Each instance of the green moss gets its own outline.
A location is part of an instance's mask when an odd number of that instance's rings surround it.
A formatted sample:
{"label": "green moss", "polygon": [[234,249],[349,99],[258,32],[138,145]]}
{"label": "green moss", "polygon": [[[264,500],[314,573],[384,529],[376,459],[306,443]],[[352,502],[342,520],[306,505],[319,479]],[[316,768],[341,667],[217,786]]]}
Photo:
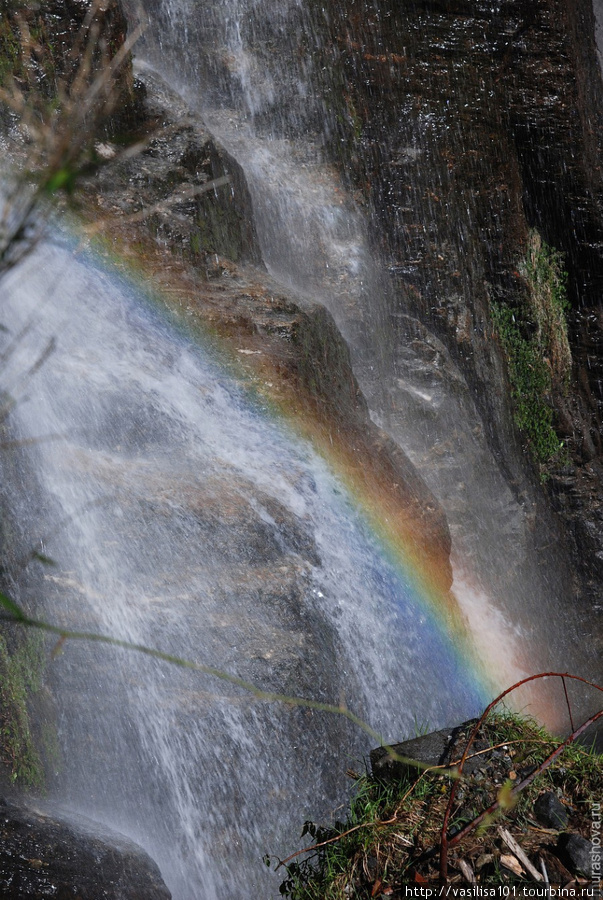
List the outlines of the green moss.
{"label": "green moss", "polygon": [[533,338],[526,336],[522,327],[522,322],[512,309],[500,305],[493,305],[492,312],[495,327],[502,345],[507,360],[514,410],[514,421],[528,441],[529,448],[535,460],[539,463],[546,463],[562,448],[553,426],[553,411],[550,400],[552,386],[550,372]]}
{"label": "green moss", "polygon": [[10,642],[13,646],[9,649],[9,643],[6,636],[0,634],[0,763],[12,781],[24,787],[41,787],[45,778],[40,755],[34,743],[28,709],[28,698],[40,690],[43,671],[43,637],[39,634],[18,635]]}
{"label": "green moss", "polygon": [[23,73],[22,55],[21,44],[17,34],[7,15],[3,13],[0,19],[0,85],[5,85],[10,77],[22,77]]}
{"label": "green moss", "polygon": [[60,52],[51,39],[47,26],[40,14],[23,3],[18,2],[4,6],[0,11],[0,85],[10,88],[11,82],[15,78],[20,90],[26,90],[34,84],[40,95],[47,99],[55,96],[57,68]]}
{"label": "green moss", "polygon": [[530,452],[537,463],[544,465],[560,455],[563,448],[554,428],[554,395],[566,392],[571,368],[571,355],[568,339],[566,316],[568,305],[566,290],[566,274],[563,269],[561,255],[543,242],[537,232],[530,233],[528,252],[521,268],[527,287],[527,300],[523,306],[515,308],[499,303],[492,303],[491,312],[494,325],[506,358],[513,402],[515,422],[527,441]]}
{"label": "green moss", "polygon": [[550,370],[553,388],[567,390],[571,365],[571,354],[568,338],[566,316],[570,307],[566,291],[567,275],[563,267],[563,255],[548,246],[541,238],[537,231],[532,231],[529,238],[528,251],[523,268],[530,290],[530,306],[535,322],[536,329],[534,337],[541,355]]}

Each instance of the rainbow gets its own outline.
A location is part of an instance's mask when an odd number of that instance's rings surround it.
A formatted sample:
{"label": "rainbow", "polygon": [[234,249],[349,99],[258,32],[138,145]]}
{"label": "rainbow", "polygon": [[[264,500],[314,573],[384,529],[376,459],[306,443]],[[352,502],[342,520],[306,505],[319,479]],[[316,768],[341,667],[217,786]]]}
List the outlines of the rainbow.
{"label": "rainbow", "polygon": [[[478,579],[466,571],[452,589],[447,547],[426,548],[417,502],[409,501],[404,486],[392,482],[392,460],[381,458],[358,424],[346,425],[305,389],[298,378],[289,377],[278,340],[260,335],[224,307],[224,284],[262,304],[270,292],[258,282],[261,273],[245,274],[245,284],[235,283],[234,269],[218,282],[203,282],[187,262],[171,257],[169,267],[165,267],[165,251],[136,230],[135,238],[120,224],[111,226],[111,234],[97,235],[92,243],[75,239],[76,251],[85,246],[97,263],[120,275],[128,286],[141,293],[170,326],[202,347],[243,389],[250,403],[301,439],[309,441],[345,487],[349,499],[378,544],[381,552],[411,593],[414,603],[450,647],[458,669],[483,706],[509,685],[531,673],[527,649],[520,646],[512,628],[489,607],[490,600],[480,591]],[[542,682],[535,683],[530,692],[524,690],[514,705],[559,730],[557,692],[552,697]]]}

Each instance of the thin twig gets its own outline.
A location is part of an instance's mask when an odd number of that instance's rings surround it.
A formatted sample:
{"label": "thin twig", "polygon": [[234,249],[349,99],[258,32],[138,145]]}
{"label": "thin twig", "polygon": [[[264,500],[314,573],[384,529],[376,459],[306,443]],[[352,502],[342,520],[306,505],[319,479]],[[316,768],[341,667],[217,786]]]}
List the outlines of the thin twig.
{"label": "thin twig", "polygon": [[[459,774],[461,774],[471,746],[490,711],[502,701],[506,696],[522,686],[538,679],[554,677],[567,678],[578,681],[603,692],[602,687],[584,678],[567,673],[547,672],[526,677],[513,685],[500,694],[487,706],[470,735],[459,765]],[[444,817],[441,831],[440,848],[440,883],[447,884],[447,859],[448,849],[453,843],[448,838],[449,823],[459,781],[455,781],[452,786],[450,795]],[[470,823],[472,827],[484,818],[487,813],[483,813],[474,823]],[[517,793],[526,782],[522,782],[521,786],[517,785],[512,794]],[[460,833],[467,833],[469,826]],[[453,839],[456,844],[458,835]],[[493,808],[498,808],[498,801]]]}
{"label": "thin twig", "polygon": [[[535,778],[548,768],[554,760],[592,724],[603,716],[603,709],[588,719],[561,744],[529,775],[514,787],[509,796],[514,797],[535,780]],[[498,809],[501,801],[497,800],[490,806],[447,841],[447,845],[449,849],[457,844],[470,832],[486,818]],[[603,691],[603,688],[593,684],[597,689]]]}
{"label": "thin twig", "polygon": [[[183,190],[177,190],[163,200],[129,215],[120,217],[120,224],[133,224],[144,220],[153,214],[163,212],[181,203],[186,202],[210,191],[230,183],[232,178],[228,174],[212,180],[202,185],[193,185]],[[94,234],[101,230],[103,226],[111,222],[113,217],[105,217],[99,221],[83,226],[83,231],[88,234]]]}
{"label": "thin twig", "polygon": [[529,873],[534,881],[538,882],[542,881],[542,875],[538,872],[530,861],[523,849],[509,832],[509,831],[499,826],[498,831],[502,839],[507,845],[521,863],[526,871]]}
{"label": "thin twig", "polygon": [[540,866],[543,878],[543,880],[546,890],[546,896],[550,898],[551,896],[551,891],[548,874],[544,860],[541,856],[540,858]]}
{"label": "thin twig", "polygon": [[562,677],[562,681],[566,702],[568,709],[569,718],[570,722],[571,730],[574,731],[575,729],[570,701],[569,699],[565,677]]}
{"label": "thin twig", "polygon": [[[245,680],[215,667],[187,660],[175,655],[140,644],[98,633],[71,630],[28,616],[16,602],[4,594],[0,592],[0,607],[4,607],[6,614],[0,614],[0,620],[25,627],[37,629],[46,633],[56,635],[60,640],[61,645],[68,640],[76,640],[104,644],[131,651],[193,671],[211,676],[241,689],[262,702],[281,703],[287,706],[304,708],[342,716],[350,721],[376,741],[398,762],[417,765],[416,761],[398,754],[383,740],[382,736],[362,719],[343,704],[336,705],[294,696],[264,690]],[[428,765],[420,764],[423,768],[428,769]]]}

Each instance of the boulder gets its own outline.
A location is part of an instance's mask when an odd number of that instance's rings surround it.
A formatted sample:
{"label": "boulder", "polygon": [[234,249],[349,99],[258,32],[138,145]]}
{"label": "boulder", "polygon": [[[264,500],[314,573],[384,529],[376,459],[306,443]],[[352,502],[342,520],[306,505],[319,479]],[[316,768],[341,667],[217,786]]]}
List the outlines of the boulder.
{"label": "boulder", "polygon": [[123,836],[109,831],[93,822],[79,818],[69,821],[0,799],[0,897],[56,898],[60,900],[76,897],[80,900],[171,900],[171,894],[164,883],[158,867],[142,848]]}
{"label": "boulder", "polygon": [[578,834],[562,834],[559,839],[557,847],[560,857],[570,871],[579,874],[589,877],[593,871],[594,859],[594,848],[592,843]]}
{"label": "boulder", "polygon": [[[386,748],[382,747],[370,751],[370,758],[373,775],[384,781],[394,781],[415,775],[426,766],[445,766],[457,761],[461,757],[466,744],[466,740],[475,724],[475,720],[469,720],[456,727],[443,729],[392,745],[392,749],[400,757],[404,758],[404,762],[394,759]],[[487,765],[490,758],[488,753],[487,758],[483,756],[468,759],[464,767],[465,774],[473,774],[479,767]],[[479,734],[472,747],[472,753],[489,748],[489,744]],[[414,759],[417,763],[416,767],[411,763]]]}

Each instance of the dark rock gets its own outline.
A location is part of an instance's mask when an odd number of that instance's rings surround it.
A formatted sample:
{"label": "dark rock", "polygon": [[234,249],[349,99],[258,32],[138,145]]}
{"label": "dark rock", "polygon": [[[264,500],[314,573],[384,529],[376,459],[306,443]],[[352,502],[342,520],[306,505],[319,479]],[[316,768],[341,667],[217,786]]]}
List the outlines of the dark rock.
{"label": "dark rock", "polygon": [[[333,102],[333,151],[370,204],[375,245],[381,247],[393,282],[391,316],[410,315],[436,334],[470,387],[483,423],[485,436],[519,502],[537,508],[534,557],[537,566],[571,574],[561,594],[583,619],[586,633],[595,635],[594,658],[601,657],[601,625],[589,625],[601,591],[603,532],[598,516],[603,480],[598,469],[589,485],[586,468],[601,457],[601,422],[603,418],[602,318],[600,305],[603,228],[602,142],[603,94],[595,41],[592,0],[509,1],[497,6],[477,0],[474,4],[384,1],[369,7],[361,0],[346,3],[329,3],[330,41],[324,40],[326,91],[334,97],[332,82],[345,85],[339,109]],[[491,323],[492,302],[520,309],[528,302],[529,287],[517,264],[524,257],[530,228],[537,228],[546,241],[564,253],[568,279],[570,345],[574,362],[567,395],[563,390],[552,398],[558,429],[574,465],[563,465],[564,480],[549,483],[545,504],[541,487],[535,489],[518,444],[502,350]],[[558,513],[564,533],[543,537],[544,522],[551,520],[549,503]],[[393,338],[403,351],[408,346],[407,335],[400,328]],[[553,546],[561,562],[543,551]]]}
{"label": "dark rock", "polygon": [[[69,91],[80,75],[80,62],[89,50],[93,66],[105,66],[107,61],[116,55],[126,40],[127,24],[123,11],[117,0],[111,0],[94,6],[92,0],[49,0],[43,4],[23,3],[2,4],[0,11],[0,54],[10,61],[0,66],[0,84],[7,76],[15,78],[26,94],[32,91],[50,100]],[[111,134],[138,121],[141,109],[139,93],[135,88],[130,55],[127,55],[122,64],[116,68],[111,84],[111,98],[103,125],[104,134]],[[30,50],[22,39],[24,27],[36,37]],[[81,42],[79,54],[73,52],[76,34]],[[77,103],[82,97],[72,97]]]}
{"label": "dark rock", "polygon": [[50,897],[61,898],[76,897],[80,900],[170,900],[171,895],[164,883],[158,867],[140,847],[121,835],[109,832],[94,823],[80,819],[69,822],[1,800],[0,805],[0,896],[37,898]]}
{"label": "dark rock", "polygon": [[[400,756],[429,765],[438,765],[445,764],[449,759],[449,747],[451,739],[451,729],[444,729],[436,732],[400,743],[392,745],[392,749]],[[370,751],[370,758],[372,770],[374,776],[387,781],[400,779],[407,776],[413,768],[409,763],[403,763],[393,759],[385,748],[381,747]]]}
{"label": "dark rock", "polygon": [[560,857],[564,863],[572,872],[590,877],[592,871],[593,855],[593,844],[578,834],[562,834],[559,838],[557,847]]}
{"label": "dark rock", "polygon": [[[140,153],[95,174],[95,190],[100,187],[101,205],[108,209],[118,208],[128,213],[137,212],[143,207],[153,207],[156,211],[147,219],[147,226],[171,251],[189,258],[207,279],[223,272],[219,265],[216,273],[216,255],[234,262],[242,261],[260,263],[260,253],[253,220],[251,201],[244,176],[239,164],[212,139],[179,96],[155,73],[146,71],[139,81],[145,94],[141,104],[143,121],[135,121],[132,133],[121,138],[133,142],[146,138],[148,145]],[[175,189],[192,191],[212,181],[228,178],[230,183],[222,182],[216,190],[208,191],[175,206],[160,207]]]}
{"label": "dark rock", "polygon": [[[459,759],[463,753],[466,739],[476,721],[468,721],[453,729],[444,729],[396,744],[392,745],[393,752],[409,761],[403,762],[393,759],[384,747],[377,748],[369,752],[373,776],[385,781],[395,781],[416,774],[416,768],[421,769],[425,766],[444,766]],[[465,762],[464,773],[473,774],[487,767],[492,754],[485,754]],[[487,749],[489,743],[478,739],[472,746],[473,750]],[[413,767],[411,760],[416,760],[419,766]]]}
{"label": "dark rock", "polygon": [[566,828],[568,823],[568,814],[566,809],[553,792],[547,792],[540,795],[536,801],[534,807],[535,815],[539,822],[548,828],[553,828],[558,830],[562,830]]}

